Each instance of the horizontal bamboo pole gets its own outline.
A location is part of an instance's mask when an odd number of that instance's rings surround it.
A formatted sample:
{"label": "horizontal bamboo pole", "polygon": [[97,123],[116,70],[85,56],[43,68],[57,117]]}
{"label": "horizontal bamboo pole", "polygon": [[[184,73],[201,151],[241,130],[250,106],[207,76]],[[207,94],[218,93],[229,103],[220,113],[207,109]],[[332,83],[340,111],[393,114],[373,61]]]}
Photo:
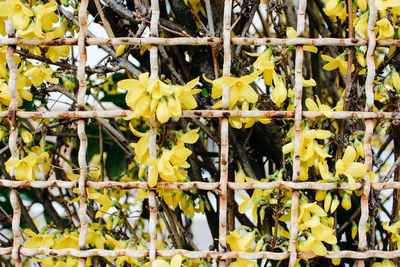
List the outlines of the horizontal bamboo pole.
{"label": "horizontal bamboo pole", "polygon": [[[44,112],[16,111],[16,118],[33,119],[60,119],[83,118],[123,118],[134,114],[134,112],[130,110],[100,110],[96,111],[56,111]],[[231,117],[235,118],[239,117],[248,118],[294,118],[294,111],[282,111],[270,110],[260,111],[224,110],[183,110],[182,117],[211,117],[218,118]],[[331,119],[400,119],[400,112],[377,112],[355,111],[333,111]],[[326,118],[320,111],[302,111],[302,118]],[[0,111],[0,118],[4,118],[9,116],[8,111]]]}
{"label": "horizontal bamboo pole", "polygon": [[[86,45],[108,45],[112,46],[119,45],[162,45],[166,46],[181,45],[210,45],[223,44],[223,39],[218,37],[201,37],[197,38],[187,37],[175,37],[171,38],[151,37],[142,38],[128,37],[121,37],[117,38],[86,38]],[[291,39],[279,38],[257,38],[238,37],[230,39],[233,45],[254,45],[258,46],[267,45],[290,46],[303,45],[326,46],[365,46],[369,43],[367,39],[359,38],[295,38]],[[78,39],[74,38],[43,39],[33,38],[24,38],[19,37],[15,38],[0,38],[0,46],[11,45],[32,45],[55,46],[61,46],[63,45],[74,46],[78,44]],[[400,47],[400,40],[392,39],[385,40],[378,40],[376,45],[385,47],[390,46]]]}
{"label": "horizontal bamboo pole", "polygon": [[[21,247],[20,252],[21,255],[31,257],[41,255],[57,257],[65,256],[82,257],[88,257],[97,256],[114,258],[121,256],[127,256],[137,258],[141,258],[148,257],[150,251],[146,250],[133,250],[129,249],[113,250],[91,249],[86,250],[68,249],[55,250],[46,248],[39,248],[29,249]],[[206,251],[171,250],[157,250],[157,256],[164,257],[170,257],[178,254],[185,257],[197,259],[199,258],[222,259],[236,259],[238,258],[250,260],[264,259],[281,260],[289,258],[289,252],[256,252],[252,253],[240,252],[228,252]],[[340,251],[338,252],[328,251],[325,257],[330,259],[347,258],[357,259],[378,258],[384,258],[391,259],[400,257],[400,250],[390,251],[369,250],[364,252],[350,251]],[[317,257],[316,255],[310,252],[298,252],[298,258],[303,259],[308,259]],[[4,248],[0,248],[0,255],[8,255],[11,253],[12,247],[8,247]]]}
{"label": "horizontal bamboo pole", "polygon": [[[351,190],[349,184],[345,183],[330,183],[308,182],[276,181],[271,182],[252,182],[240,183],[228,182],[228,188],[234,190],[257,189],[270,189],[305,190],[311,189],[316,190],[335,190],[340,189]],[[27,180],[23,181],[15,181],[0,179],[0,187],[17,188],[25,188],[29,187],[34,188],[63,188],[70,189],[78,187],[78,181],[62,181],[58,180],[46,181]],[[183,183],[173,182],[158,182],[156,186],[152,189],[164,189],[187,190],[197,189],[206,190],[219,190],[220,186],[219,182],[213,182],[209,183],[205,182],[187,182]],[[151,189],[146,182],[113,182],[115,181],[99,182],[87,181],[85,185],[89,188],[98,189],[110,188],[117,189]],[[400,182],[378,182],[374,183],[371,183],[371,188],[374,190],[400,189]],[[363,183],[356,183],[355,190],[363,189]]]}

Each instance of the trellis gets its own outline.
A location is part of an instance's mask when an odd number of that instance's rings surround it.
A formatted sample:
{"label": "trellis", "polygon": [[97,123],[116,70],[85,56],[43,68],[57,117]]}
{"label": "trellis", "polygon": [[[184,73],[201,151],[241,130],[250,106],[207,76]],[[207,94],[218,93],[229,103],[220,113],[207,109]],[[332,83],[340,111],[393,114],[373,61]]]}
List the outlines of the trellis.
{"label": "trellis", "polygon": [[[400,119],[400,113],[382,112],[372,112],[374,98],[373,85],[375,75],[374,52],[377,46],[400,46],[400,40],[376,40],[374,31],[377,14],[374,0],[369,0],[368,39],[352,38],[323,38],[317,39],[303,38],[307,0],[298,0],[297,39],[263,38],[231,38],[231,26],[232,0],[225,0],[223,27],[223,37],[187,38],[158,38],[159,0],[151,0],[151,38],[100,38],[88,37],[87,26],[87,12],[88,0],[81,0],[79,11],[80,30],[78,38],[44,39],[14,38],[12,28],[8,26],[8,38],[0,38],[0,46],[8,45],[7,62],[10,71],[9,86],[11,101],[8,111],[0,112],[0,118],[8,118],[12,126],[8,146],[14,159],[19,157],[17,144],[18,128],[15,118],[48,119],[78,118],[78,134],[80,142],[78,159],[80,170],[79,180],[75,182],[55,180],[51,181],[30,181],[0,180],[0,186],[11,188],[10,200],[13,210],[12,222],[13,242],[12,247],[0,248],[0,255],[11,255],[17,267],[21,265],[21,256],[72,256],[81,258],[79,266],[85,266],[86,258],[91,256],[114,257],[120,256],[147,257],[152,261],[158,256],[171,256],[177,254],[192,258],[206,258],[219,259],[219,266],[225,266],[228,259],[241,258],[253,260],[260,259],[282,260],[290,258],[290,266],[294,266],[297,259],[306,259],[317,257],[312,253],[298,252],[297,247],[299,196],[299,190],[308,189],[319,190],[350,189],[349,184],[306,182],[299,182],[300,166],[299,150],[301,137],[301,122],[303,118],[313,118],[324,117],[320,112],[304,111],[302,107],[303,75],[303,45],[328,46],[368,46],[367,55],[367,65],[368,71],[365,89],[366,101],[365,111],[334,111],[332,118],[337,119],[357,118],[365,121],[365,163],[368,169],[372,169],[372,159],[371,140],[373,132],[373,119]],[[119,44],[140,45],[150,45],[151,78],[156,78],[158,74],[158,45],[223,45],[224,54],[223,75],[230,75],[231,63],[231,45],[263,45],[296,46],[295,71],[295,111],[229,111],[229,87],[223,86],[222,110],[183,110],[183,117],[212,117],[221,119],[220,169],[220,181],[211,183],[199,182],[176,183],[168,182],[159,182],[155,188],[149,188],[147,182],[95,182],[86,180],[87,174],[87,138],[85,132],[85,118],[111,118],[124,117],[133,113],[129,110],[97,111],[88,110],[85,106],[86,83],[85,76],[85,66],[87,61],[86,46],[91,45],[121,45]],[[294,118],[295,128],[295,144],[292,181],[264,182],[250,182],[240,183],[228,182],[228,121],[230,117]],[[17,111],[18,93],[16,88],[17,70],[13,57],[16,45],[47,45],[52,46],[63,45],[78,46],[80,58],[77,70],[79,83],[77,98],[78,107],[76,111],[60,112],[33,112]],[[290,245],[290,252],[263,252],[249,253],[228,251],[226,242],[227,230],[227,190],[256,189],[268,189],[279,188],[292,190]],[[156,228],[157,220],[156,189],[162,188],[185,190],[193,189],[216,190],[219,196],[219,251],[156,250],[157,237]],[[101,189],[105,188],[126,189],[149,189],[149,223],[150,243],[148,250],[138,251],[127,249],[116,250],[88,249],[85,242],[88,228],[86,209],[88,204],[86,188]],[[22,187],[43,188],[79,188],[80,196],[79,215],[81,226],[79,237],[79,249],[67,249],[57,250],[45,248],[28,249],[21,246],[20,220],[21,211],[17,198],[17,189]],[[368,218],[368,203],[371,190],[400,189],[400,182],[391,182],[371,183],[368,171],[362,182],[356,184],[356,189],[362,189],[361,204],[361,215],[358,227],[359,240],[358,251],[328,252],[326,258],[350,258],[357,259],[358,266],[364,266],[364,258],[400,258],[400,250],[392,251],[367,250],[366,226]],[[156,122],[154,118],[150,122],[150,138],[149,145],[151,158],[156,156]]]}

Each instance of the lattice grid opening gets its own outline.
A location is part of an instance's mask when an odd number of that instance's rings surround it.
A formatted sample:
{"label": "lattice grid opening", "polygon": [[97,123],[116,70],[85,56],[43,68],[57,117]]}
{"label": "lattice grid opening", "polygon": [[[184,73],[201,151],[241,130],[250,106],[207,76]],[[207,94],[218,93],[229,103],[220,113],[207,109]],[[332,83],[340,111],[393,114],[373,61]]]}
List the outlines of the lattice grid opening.
{"label": "lattice grid opening", "polygon": [[[11,188],[10,200],[13,210],[12,218],[13,246],[0,248],[0,255],[11,255],[17,267],[21,265],[21,256],[31,257],[37,255],[56,256],[72,256],[80,258],[79,266],[85,266],[86,258],[91,256],[114,257],[120,256],[139,257],[147,257],[152,261],[159,256],[170,256],[178,254],[191,258],[210,258],[219,260],[219,266],[225,266],[229,259],[241,258],[251,260],[262,259],[281,260],[290,258],[290,266],[295,266],[297,259],[306,259],[316,257],[313,253],[299,253],[297,246],[299,198],[299,190],[311,189],[318,190],[351,189],[348,184],[309,182],[299,182],[300,170],[299,150],[301,137],[301,123],[304,118],[318,118],[323,117],[320,111],[304,111],[302,105],[303,79],[303,45],[326,46],[367,46],[367,75],[365,88],[366,100],[365,111],[333,111],[332,119],[342,120],[352,118],[363,119],[365,126],[365,161],[368,171],[362,182],[356,184],[356,189],[362,189],[361,204],[361,215],[358,226],[359,242],[357,251],[329,251],[326,257],[330,259],[339,258],[348,258],[357,259],[357,266],[364,266],[364,258],[400,258],[400,250],[390,251],[368,250],[366,229],[369,213],[369,198],[372,190],[400,189],[400,182],[370,182],[369,171],[372,167],[373,155],[371,151],[371,142],[374,119],[400,119],[399,113],[383,112],[373,112],[375,67],[374,54],[376,47],[399,47],[399,40],[375,40],[375,25],[377,14],[374,0],[367,1],[370,9],[368,28],[368,39],[354,38],[321,38],[315,39],[303,37],[305,25],[307,0],[298,0],[297,39],[231,37],[231,28],[232,0],[224,1],[223,37],[192,38],[188,37],[163,38],[158,37],[159,17],[160,13],[158,0],[151,0],[151,38],[97,38],[88,33],[87,5],[89,0],[81,0],[79,10],[79,21],[80,29],[78,38],[64,38],[60,40],[25,38],[14,38],[13,28],[8,26],[8,38],[0,39],[1,46],[7,46],[7,63],[10,71],[9,86],[11,101],[8,111],[0,112],[0,118],[8,118],[12,127],[8,146],[14,158],[19,158],[17,141],[18,131],[17,118],[36,119],[51,119],[74,118],[78,119],[79,157],[80,176],[78,181],[34,181],[0,180],[0,186]],[[158,53],[158,46],[191,45],[222,45],[224,54],[223,75],[228,77],[231,72],[231,50],[233,45],[263,45],[296,46],[295,69],[295,96],[294,111],[265,110],[261,111],[229,111],[229,87],[223,86],[222,110],[183,110],[183,117],[211,117],[220,119],[220,181],[212,183],[194,182],[181,183],[159,182],[155,188],[150,188],[146,182],[121,182],[111,181],[101,182],[87,181],[87,139],[85,131],[86,119],[96,118],[100,120],[130,116],[133,112],[129,110],[96,111],[87,109],[85,105],[86,85],[85,68],[87,61],[87,46],[96,45],[151,45],[150,54],[151,78],[156,78],[159,72]],[[229,118],[247,118],[293,118],[295,127],[295,143],[292,181],[266,182],[248,182],[242,183],[228,182]],[[80,57],[77,69],[79,89],[76,99],[79,107],[76,111],[55,112],[39,112],[17,111],[18,93],[16,86],[18,71],[13,57],[16,45],[44,45],[49,46],[66,45],[78,47]],[[282,188],[292,191],[290,245],[290,250],[286,252],[263,252],[249,253],[228,251],[226,239],[227,234],[227,190],[258,189]],[[219,251],[157,250],[157,235],[156,230],[157,218],[156,189],[162,188],[185,190],[193,189],[210,190],[217,190],[219,198]],[[86,242],[88,227],[88,220],[86,215],[88,202],[86,188],[102,189],[106,188],[149,189],[149,224],[150,244],[147,250],[137,251],[126,249],[115,250],[87,249]],[[27,187],[36,188],[58,188],[71,189],[78,188],[80,193],[79,212],[80,225],[79,242],[80,249],[67,249],[57,250],[45,248],[26,249],[22,246],[20,229],[21,209],[17,199],[18,189]],[[156,120],[151,118],[149,147],[151,158],[156,156]]]}

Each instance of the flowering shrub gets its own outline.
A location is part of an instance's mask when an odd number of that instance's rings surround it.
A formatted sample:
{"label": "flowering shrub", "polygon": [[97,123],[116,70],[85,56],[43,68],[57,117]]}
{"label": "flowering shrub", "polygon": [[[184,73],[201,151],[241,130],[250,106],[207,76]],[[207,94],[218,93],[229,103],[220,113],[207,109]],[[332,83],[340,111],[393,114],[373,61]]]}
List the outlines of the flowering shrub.
{"label": "flowering shrub", "polygon": [[[386,259],[374,252],[399,250],[400,243],[399,228],[398,165],[400,137],[398,115],[400,86],[398,41],[400,21],[400,2],[392,0],[365,1],[321,0],[307,1],[305,25],[296,17],[303,18],[301,7],[287,1],[233,1],[231,26],[227,27],[223,21],[224,1],[174,0],[153,2],[147,1],[89,1],[87,10],[81,8],[86,1],[65,0],[39,1],[8,0],[0,2],[0,30],[2,46],[0,50],[0,107],[3,112],[0,128],[0,168],[3,175],[0,182],[0,256],[0,261],[8,266],[214,266],[224,261],[228,266],[312,266],[354,264],[356,259],[368,258],[365,263],[371,266],[399,266],[399,259]],[[187,255],[187,251],[210,251],[214,251],[199,259]],[[283,255],[279,261],[272,260],[269,251]],[[105,33],[112,41],[93,37]],[[366,251],[366,257],[347,251]],[[224,44],[234,38],[229,52]],[[91,257],[82,256],[86,249]]]}

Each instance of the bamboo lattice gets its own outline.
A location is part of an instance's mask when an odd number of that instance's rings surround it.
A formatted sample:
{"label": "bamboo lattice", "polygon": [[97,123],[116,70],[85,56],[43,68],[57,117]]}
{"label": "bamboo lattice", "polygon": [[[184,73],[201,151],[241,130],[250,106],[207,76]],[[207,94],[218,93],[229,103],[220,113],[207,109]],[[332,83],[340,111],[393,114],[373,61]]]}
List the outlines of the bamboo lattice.
{"label": "bamboo lattice", "polygon": [[[373,130],[372,119],[400,119],[400,112],[372,112],[374,98],[373,83],[375,76],[374,52],[377,46],[400,46],[400,40],[376,40],[374,27],[377,13],[374,0],[369,0],[370,14],[368,28],[368,39],[354,38],[325,38],[315,39],[303,37],[306,19],[305,14],[307,0],[298,0],[297,38],[291,39],[269,38],[231,38],[231,26],[232,0],[225,0],[222,38],[216,37],[193,38],[187,37],[165,38],[158,37],[159,13],[158,0],[151,0],[151,38],[97,38],[87,30],[87,12],[88,0],[81,0],[79,14],[80,31],[78,38],[43,39],[25,38],[14,38],[12,28],[8,33],[8,38],[0,39],[0,46],[8,45],[7,60],[10,72],[9,87],[11,98],[10,110],[0,112],[0,118],[8,118],[12,126],[8,146],[14,159],[18,157],[17,137],[18,133],[17,118],[43,119],[78,119],[79,157],[80,176],[78,181],[30,181],[0,180],[0,186],[11,188],[10,200],[13,210],[12,222],[13,246],[0,248],[0,255],[12,255],[16,266],[21,266],[21,256],[45,255],[50,256],[72,256],[80,258],[79,266],[85,266],[86,258],[91,256],[114,257],[120,256],[141,257],[149,257],[152,261],[158,256],[170,256],[178,254],[191,258],[204,258],[219,259],[219,266],[225,266],[228,259],[240,258],[254,260],[264,258],[274,260],[290,259],[290,266],[294,266],[297,259],[309,259],[317,256],[312,253],[299,252],[297,246],[299,190],[310,189],[319,190],[350,189],[348,184],[308,182],[299,182],[300,168],[299,150],[301,137],[301,121],[305,118],[319,118],[324,116],[319,112],[311,111],[303,111],[302,105],[303,77],[303,45],[328,46],[368,46],[367,57],[366,104],[365,111],[333,111],[332,119],[363,119],[365,124],[365,139],[366,167],[371,171],[372,165],[371,141]],[[85,104],[86,85],[85,70],[87,59],[86,47],[93,45],[150,45],[151,78],[156,78],[158,74],[158,46],[191,45],[223,45],[224,54],[223,75],[229,76],[231,68],[231,45],[260,45],[296,46],[295,69],[295,111],[278,111],[274,110],[256,111],[229,111],[229,87],[223,86],[222,110],[183,110],[183,117],[212,117],[221,119],[221,140],[220,181],[211,183],[199,182],[176,183],[172,182],[159,182],[154,188],[150,188],[146,182],[120,182],[110,181],[102,182],[86,181],[87,171],[87,137],[85,131],[85,118],[116,118],[129,116],[134,111],[126,110],[90,110]],[[295,144],[292,181],[228,183],[228,154],[229,145],[228,130],[229,124],[227,120],[232,117],[275,118],[295,118]],[[17,70],[13,57],[16,45],[40,45],[53,46],[66,45],[78,47],[80,58],[77,70],[79,85],[77,97],[78,107],[76,111],[51,112],[37,112],[17,111],[18,93],[16,88]],[[263,252],[249,253],[228,251],[226,242],[227,230],[227,190],[260,189],[272,189],[278,188],[292,190],[290,250],[286,252]],[[86,249],[86,239],[88,228],[86,188],[102,189],[106,188],[119,189],[149,189],[149,231],[151,240],[148,250],[136,251],[126,249],[116,250]],[[157,217],[156,190],[162,188],[185,190],[197,189],[217,191],[219,196],[219,251],[157,250],[157,235],[156,231]],[[81,224],[79,239],[79,249],[67,249],[57,250],[44,248],[28,249],[21,246],[20,220],[21,210],[16,197],[17,189],[26,187],[39,188],[79,188],[80,196],[79,216]],[[370,182],[369,171],[361,183],[356,184],[356,189],[362,189],[361,206],[361,217],[359,223],[359,251],[328,252],[326,257],[331,259],[338,258],[348,258],[357,259],[358,266],[364,266],[364,258],[400,258],[400,250],[391,251],[367,250],[366,226],[368,218],[368,201],[371,190],[400,189],[400,182]],[[150,123],[150,157],[156,157],[156,122],[153,118]]]}

